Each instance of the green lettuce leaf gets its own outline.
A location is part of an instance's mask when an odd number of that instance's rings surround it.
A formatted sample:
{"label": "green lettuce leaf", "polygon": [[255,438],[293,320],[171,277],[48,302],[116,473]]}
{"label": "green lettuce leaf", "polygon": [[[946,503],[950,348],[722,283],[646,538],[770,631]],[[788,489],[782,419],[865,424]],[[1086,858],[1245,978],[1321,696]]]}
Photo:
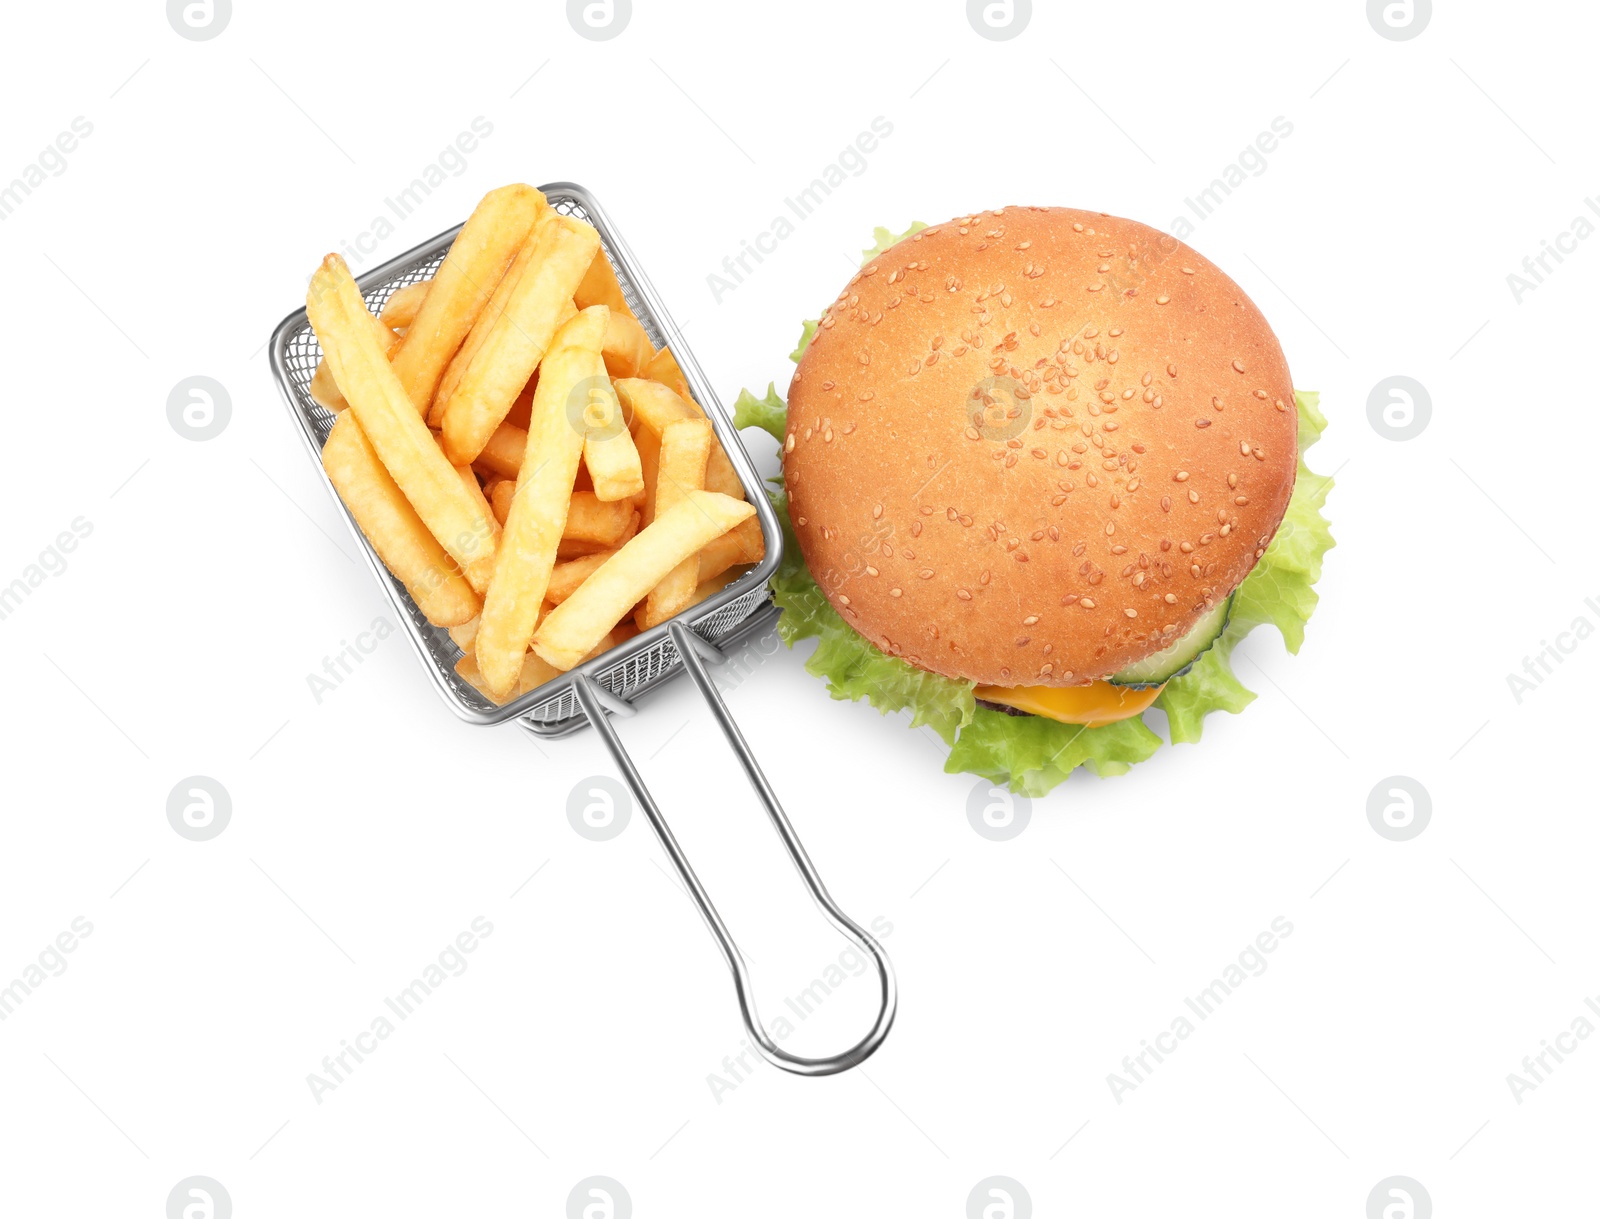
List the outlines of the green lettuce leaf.
{"label": "green lettuce leaf", "polygon": [[740,430],[753,427],[766,431],[782,444],[784,439],[786,420],[786,402],[776,394],[774,383],[770,382],[766,396],[758,399],[747,389],[742,389],[734,405],[734,426]]}
{"label": "green lettuce leaf", "polygon": [[884,227],[876,227],[873,232],[874,245],[862,251],[862,262],[863,266],[899,242],[928,227],[926,223],[914,220],[907,229],[897,235]]}
{"label": "green lettuce leaf", "polygon": [[[972,683],[945,678],[883,653],[852,629],[832,607],[804,564],[790,522],[780,473],[772,498],[785,533],[785,553],[771,584],[776,604],[784,611],[777,629],[787,645],[816,637],[817,649],[805,664],[808,672],[824,679],[832,698],[865,701],[885,714],[909,710],[913,728],[928,724],[952,747],[944,769],[950,773],[970,772],[1028,797],[1043,797],[1081,765],[1101,777],[1119,775],[1153,755],[1163,740],[1138,717],[1092,728],[1029,716],[1013,716],[976,706]],[[1283,522],[1261,559],[1236,592],[1228,628],[1185,674],[1167,683],[1155,705],[1165,712],[1173,744],[1199,741],[1206,715],[1218,710],[1239,714],[1256,696],[1235,676],[1230,663],[1234,648],[1259,624],[1276,627],[1290,652],[1297,652],[1318,599],[1315,589],[1325,554],[1335,543],[1323,509],[1333,479],[1313,473],[1304,461],[1305,451],[1319,440],[1326,426],[1316,394],[1296,392],[1300,454],[1296,482]],[[787,408],[771,383],[763,399],[743,389],[735,405],[735,426],[761,428],[782,442]],[[874,246],[864,252],[864,263],[926,225],[917,223],[900,235],[876,228]],[[818,323],[807,320],[792,358],[797,363],[815,334]]]}
{"label": "green lettuce leaf", "polygon": [[808,319],[802,322],[802,331],[799,341],[789,357],[794,363],[798,364],[815,335],[819,325],[818,320]]}
{"label": "green lettuce leaf", "polygon": [[947,773],[971,772],[1028,797],[1042,797],[1083,764],[1102,777],[1124,774],[1134,764],[1148,759],[1161,745],[1161,738],[1136,717],[1096,728],[1066,724],[1035,716],[1017,717],[979,707],[970,725],[962,730],[944,766]]}

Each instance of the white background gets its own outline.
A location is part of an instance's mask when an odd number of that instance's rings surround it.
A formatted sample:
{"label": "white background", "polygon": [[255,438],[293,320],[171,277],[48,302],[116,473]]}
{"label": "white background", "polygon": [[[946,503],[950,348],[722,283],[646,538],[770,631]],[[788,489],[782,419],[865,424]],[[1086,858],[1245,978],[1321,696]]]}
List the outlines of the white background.
{"label": "white background", "polygon": [[[0,183],[83,115],[94,131],[0,226],[8,263],[0,309],[8,378],[0,584],[11,582],[79,516],[93,531],[0,626],[6,689],[6,816],[0,859],[0,986],[81,915],[95,930],[0,1026],[0,1189],[7,1214],[151,1216],[190,1174],[223,1182],[237,1215],[564,1215],[569,1189],[592,1173],[622,1181],[637,1215],[964,1215],[970,1188],[994,1173],[1022,1183],[1037,1214],[1363,1216],[1374,1184],[1397,1173],[1423,1183],[1439,1216],[1575,1214],[1594,1148],[1598,1037],[1516,1103],[1505,1079],[1597,996],[1592,693],[1600,642],[1587,641],[1519,705],[1505,677],[1580,614],[1596,624],[1594,306],[1600,242],[1585,242],[1518,304],[1505,279],[1600,192],[1592,129],[1593,9],[1576,4],[1441,3],[1420,38],[1381,39],[1358,2],[1042,4],[1012,41],[978,38],[958,1],[735,6],[640,0],[620,38],[581,39],[558,3],[237,3],[220,37],[185,41],[155,2],[9,7]],[[457,723],[398,634],[318,703],[306,678],[387,609],[270,381],[264,342],[322,254],[355,237],[478,115],[494,132],[363,264],[367,269],[460,220],[493,185],[573,179],[595,191],[646,267],[723,398],[787,378],[799,322],[833,297],[874,228],[1018,202],[1094,207],[1164,226],[1278,115],[1294,132],[1190,239],[1253,295],[1332,422],[1311,464],[1338,477],[1328,508],[1338,537],[1301,655],[1260,630],[1238,654],[1256,704],[1114,781],[1074,775],[1010,842],[983,839],[965,818],[972,777],[943,775],[940,742],[862,706],[833,703],[790,652],[768,657],[728,698],[838,899],[862,920],[884,916],[903,994],[898,1026],[863,1070],[813,1081],[760,1066],[717,1099],[708,1079],[743,1040],[725,967],[639,816],[612,842],[585,841],[566,822],[567,793],[611,767],[592,731],[553,743]],[[846,947],[816,919],[692,689],[679,682],[621,729],[754,963],[763,1004],[774,1012]],[[495,931],[424,1007],[319,1104],[305,1081],[480,914]],[[1221,1010],[1119,1104],[1106,1080],[1279,915],[1295,930]],[[894,133],[720,305],[706,278],[880,115]],[[227,787],[233,820],[212,842],[185,841],[166,822],[168,791],[194,773]],[[1397,773],[1431,792],[1432,823],[1411,842],[1388,842],[1367,823],[1367,793]],[[1395,373],[1430,390],[1433,418],[1416,440],[1386,440],[1367,422],[1367,393]],[[200,444],[168,425],[167,393],[192,374],[219,379],[233,402],[228,428]],[[871,1016],[871,984],[852,980],[788,1044],[818,1053],[852,1041]]]}

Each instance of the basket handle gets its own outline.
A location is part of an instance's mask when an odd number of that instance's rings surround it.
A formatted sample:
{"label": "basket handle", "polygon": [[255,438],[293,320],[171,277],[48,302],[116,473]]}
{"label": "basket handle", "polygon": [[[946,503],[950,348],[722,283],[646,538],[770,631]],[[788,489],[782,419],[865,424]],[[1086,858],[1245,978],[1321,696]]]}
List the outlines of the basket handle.
{"label": "basket handle", "polygon": [[772,1040],[758,1018],[745,960],[607,717],[607,710],[630,716],[636,709],[583,675],[573,683],[577,700],[605,743],[721,949],[733,977],[743,1023],[760,1053],[776,1067],[805,1076],[823,1076],[845,1071],[865,1061],[884,1040],[896,1015],[897,993],[893,967],[878,942],[839,907],[828,892],[710,676],[706,663],[722,664],[728,656],[678,621],[668,627],[678,654],[736,754],[791,859],[821,911],[835,928],[873,957],[880,984],[880,1005],[874,1025],[857,1043],[839,1053],[815,1059],[787,1053]]}

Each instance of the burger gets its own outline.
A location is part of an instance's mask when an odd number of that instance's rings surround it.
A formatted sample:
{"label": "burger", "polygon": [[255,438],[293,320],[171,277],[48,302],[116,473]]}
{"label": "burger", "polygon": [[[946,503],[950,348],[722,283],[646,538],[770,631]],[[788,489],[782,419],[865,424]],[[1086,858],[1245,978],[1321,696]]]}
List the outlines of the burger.
{"label": "burger", "polygon": [[1320,511],[1332,482],[1310,473],[1300,457],[1325,426],[1313,395],[1295,393],[1283,349],[1261,311],[1219,267],[1172,236],[1128,219],[1063,208],[1010,207],[880,237],[862,266],[815,322],[806,322],[787,399],[740,394],[736,424],[765,427],[781,444],[780,506],[791,542],[773,584],[785,640],[819,639],[808,665],[839,698],[861,698],[935,728],[952,748],[946,769],[971,771],[1030,795],[1044,794],[1081,764],[1107,776],[1148,758],[1162,742],[1143,714],[1163,710],[1172,742],[1197,740],[1210,710],[1241,711],[1253,697],[1228,666],[1231,649],[1254,625],[1275,624],[1291,651],[1299,649],[1331,535]]}

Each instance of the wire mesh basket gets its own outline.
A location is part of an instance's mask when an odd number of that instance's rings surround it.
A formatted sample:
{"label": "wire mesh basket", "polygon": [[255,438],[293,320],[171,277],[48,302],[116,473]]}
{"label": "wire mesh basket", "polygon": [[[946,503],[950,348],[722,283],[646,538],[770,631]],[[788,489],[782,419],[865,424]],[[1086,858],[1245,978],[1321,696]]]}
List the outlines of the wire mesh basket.
{"label": "wire mesh basket", "polygon": [[[540,736],[559,736],[582,728],[588,723],[572,689],[574,675],[587,675],[609,694],[629,702],[684,671],[667,625],[657,626],[510,703],[497,706],[455,672],[462,652],[445,629],[430,625],[401,582],[391,575],[346,511],[354,538],[378,577],[437,688],[457,715],[473,723],[498,723],[514,717]],[[725,646],[771,621],[766,583],[781,557],[782,534],[758,477],[717,399],[662,303],[636,266],[632,255],[589,192],[571,183],[558,183],[541,188],[552,208],[594,225],[627,301],[655,347],[670,348],[741,479],[748,500],[756,507],[765,541],[764,560],[725,589],[680,615],[703,639]],[[323,354],[304,309],[281,322],[269,344],[273,371],[287,403],[314,456],[319,454],[336,416],[311,398],[309,386]],[[461,226],[455,226],[358,278],[358,285],[374,315],[401,288],[433,277]]]}
{"label": "wire mesh basket", "polygon": [[[732,974],[743,1023],[757,1049],[774,1065],[799,1075],[828,1075],[854,1067],[871,1055],[887,1035],[896,1014],[897,994],[893,970],[880,944],[840,908],[828,892],[706,669],[728,658],[722,649],[774,621],[766,583],[782,556],[782,533],[757,473],[694,358],[630,252],[591,195],[572,183],[557,183],[540,188],[554,209],[594,225],[627,301],[654,345],[671,349],[695,397],[705,410],[757,513],[766,544],[763,561],[705,601],[500,707],[458,676],[454,664],[463,655],[446,630],[430,625],[399,580],[392,577],[328,481],[327,485],[364,556],[388,596],[435,685],[458,717],[484,726],[513,720],[540,736],[560,736],[589,724],[600,734],[713,935]],[[610,717],[635,713],[635,699],[685,670],[706,701],[816,905],[835,928],[871,956],[880,981],[879,1008],[873,1026],[854,1046],[825,1057],[803,1057],[781,1049],[758,1018],[747,964],[616,732]],[[303,308],[285,319],[274,332],[269,348],[275,378],[314,459],[318,459],[335,417],[312,399],[308,388],[323,354]],[[400,287],[433,277],[459,229],[458,225],[361,277],[357,282],[374,315]]]}

